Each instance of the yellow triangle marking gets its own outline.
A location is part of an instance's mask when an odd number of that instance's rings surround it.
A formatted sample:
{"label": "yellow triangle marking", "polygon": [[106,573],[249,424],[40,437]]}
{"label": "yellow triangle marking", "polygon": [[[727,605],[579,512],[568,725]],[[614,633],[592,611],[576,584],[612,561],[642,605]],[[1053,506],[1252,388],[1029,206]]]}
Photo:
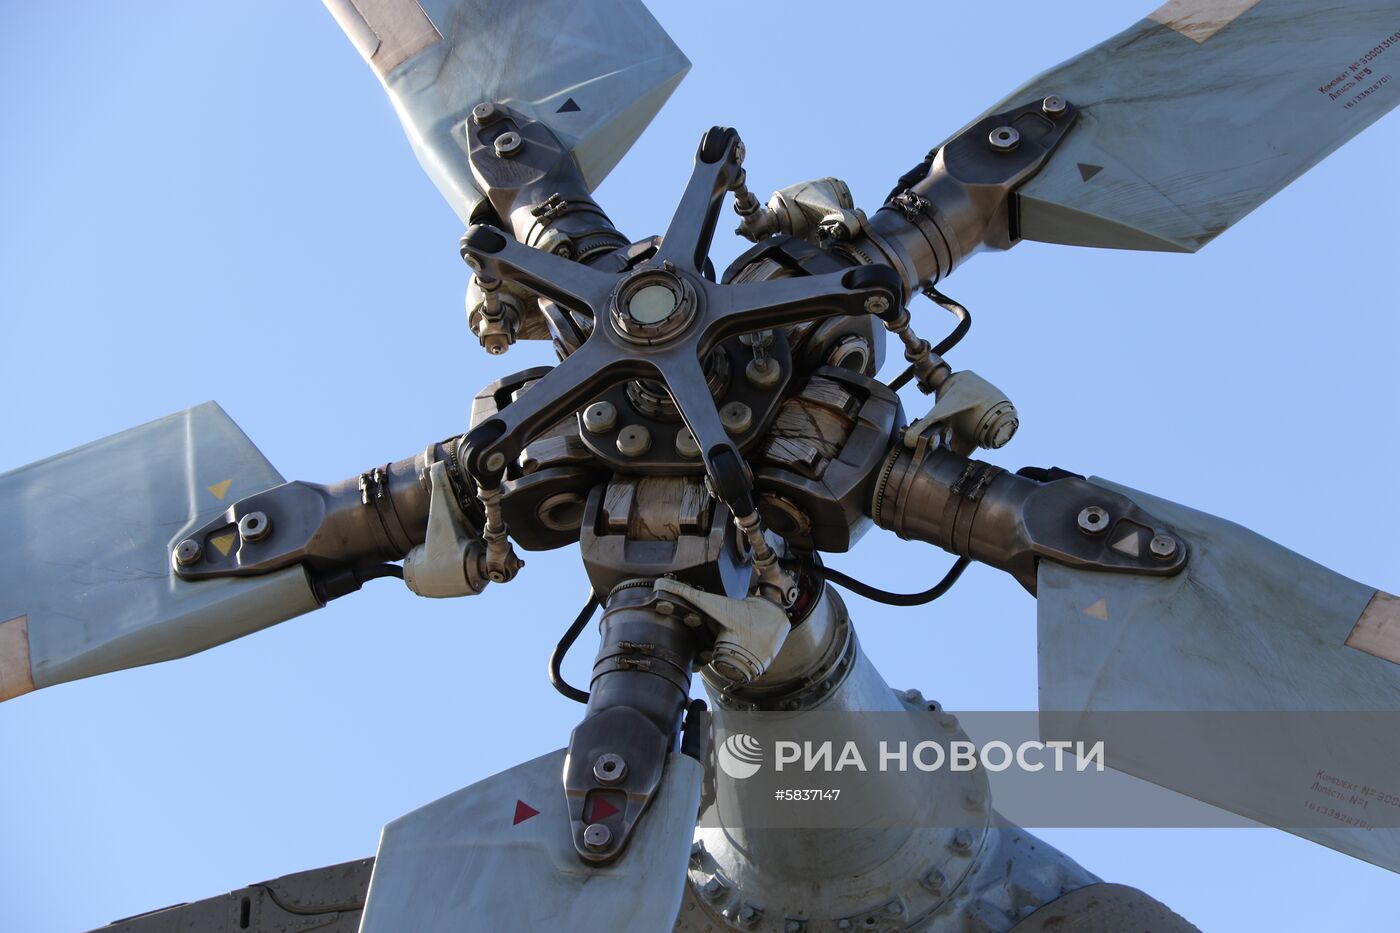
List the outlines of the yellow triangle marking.
{"label": "yellow triangle marking", "polygon": [[1109,617],[1106,599],[1100,599],[1084,610],[1084,615],[1102,621],[1108,621]]}
{"label": "yellow triangle marking", "polygon": [[214,536],[210,538],[210,542],[217,548],[221,555],[227,556],[237,536],[233,531],[225,534]]}
{"label": "yellow triangle marking", "polygon": [[218,500],[222,501],[225,497],[230,487],[232,480],[228,479],[206,487],[214,496]]}

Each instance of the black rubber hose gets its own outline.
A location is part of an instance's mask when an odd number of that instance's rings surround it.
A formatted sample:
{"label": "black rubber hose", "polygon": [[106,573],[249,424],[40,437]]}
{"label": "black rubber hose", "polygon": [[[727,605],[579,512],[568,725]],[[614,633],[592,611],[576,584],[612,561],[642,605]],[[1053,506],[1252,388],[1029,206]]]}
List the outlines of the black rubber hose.
{"label": "black rubber hose", "polygon": [[[940,357],[945,355],[959,343],[971,329],[972,316],[965,306],[942,293],[930,284],[921,291],[924,295],[954,315],[959,320],[953,330],[939,343],[932,348],[932,352]],[[897,391],[903,388],[916,375],[912,364],[890,383],[889,387]]]}
{"label": "black rubber hose", "polygon": [[827,581],[873,601],[894,606],[915,606],[930,603],[948,592],[972,562],[969,557],[959,557],[941,580],[931,588],[921,592],[908,594],[894,593],[877,588],[832,568],[809,563],[801,564],[802,568]]}
{"label": "black rubber hose", "polygon": [[563,679],[561,668],[564,658],[600,604],[597,595],[590,592],[590,598],[574,621],[564,633],[549,657],[548,672],[550,684],[564,697],[586,705],[589,699],[589,693],[573,686]]}

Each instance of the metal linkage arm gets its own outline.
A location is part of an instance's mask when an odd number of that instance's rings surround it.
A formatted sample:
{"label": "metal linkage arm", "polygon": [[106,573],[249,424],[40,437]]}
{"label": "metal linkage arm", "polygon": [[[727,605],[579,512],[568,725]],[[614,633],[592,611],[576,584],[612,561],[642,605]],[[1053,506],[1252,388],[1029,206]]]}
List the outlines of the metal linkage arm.
{"label": "metal linkage arm", "polygon": [[1063,470],[1028,469],[1016,473],[936,447],[924,446],[911,450],[898,445],[888,458],[875,486],[870,512],[875,523],[905,538],[923,541],[1009,572],[1031,593],[1036,593],[1036,566],[1041,558],[1082,569],[1164,576],[1180,572],[1189,557],[1184,539],[1125,496]]}

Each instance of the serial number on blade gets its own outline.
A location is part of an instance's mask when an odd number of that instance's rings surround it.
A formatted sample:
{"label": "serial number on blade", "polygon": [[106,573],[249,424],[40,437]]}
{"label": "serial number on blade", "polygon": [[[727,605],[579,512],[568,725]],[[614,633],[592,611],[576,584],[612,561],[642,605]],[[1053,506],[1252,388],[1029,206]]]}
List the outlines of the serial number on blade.
{"label": "serial number on blade", "polygon": [[775,790],[773,800],[778,801],[835,801],[839,799],[841,793],[841,789],[801,788],[785,788]]}

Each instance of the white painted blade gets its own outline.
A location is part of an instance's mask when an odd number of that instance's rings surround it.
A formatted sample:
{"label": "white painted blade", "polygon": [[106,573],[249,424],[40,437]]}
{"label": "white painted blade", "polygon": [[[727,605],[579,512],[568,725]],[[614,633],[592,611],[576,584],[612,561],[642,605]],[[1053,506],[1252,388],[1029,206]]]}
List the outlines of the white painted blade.
{"label": "white painted blade", "polygon": [[[1037,77],[986,111],[994,114],[1054,93],[1080,107],[1080,119],[1043,170],[1018,191],[1019,231],[1021,238],[1074,245],[1184,252],[1196,251],[1400,103],[1400,0],[1172,0],[1120,34]],[[1385,183],[1390,168],[1377,163],[1377,184]]]}
{"label": "white painted blade", "polygon": [[485,100],[500,102],[546,124],[568,147],[591,190],[601,182],[641,134],[689,69],[689,62],[639,0],[324,0],[325,4],[384,85],[421,165],[465,225],[482,196],[473,181],[463,127],[473,106]]}
{"label": "white painted blade", "polygon": [[640,820],[623,855],[608,866],[583,862],[575,852],[562,783],[565,750],[561,749],[478,782],[389,823],[383,831],[359,933],[459,933],[466,930],[509,930],[524,933],[612,933],[622,930],[650,933],[671,931],[679,910],[699,803],[702,769],[696,760],[681,754],[669,755],[658,794]]}
{"label": "white painted blade", "polygon": [[62,682],[190,655],[319,607],[303,569],[295,567],[264,576],[190,582],[178,578],[171,565],[172,546],[240,498],[282,483],[280,475],[217,404],[210,402],[3,474],[0,483],[0,700]]}
{"label": "white painted blade", "polygon": [[[1096,478],[1095,482],[1123,493],[1177,532],[1189,548],[1187,566],[1175,577],[1151,577],[1077,570],[1043,560],[1038,571],[1039,683],[1042,721],[1087,741],[1105,741],[1109,766],[1400,872],[1400,600],[1344,577],[1233,523]],[[1336,787],[1354,785],[1357,792],[1334,796]],[[1366,787],[1379,792],[1373,799],[1360,791]]]}

